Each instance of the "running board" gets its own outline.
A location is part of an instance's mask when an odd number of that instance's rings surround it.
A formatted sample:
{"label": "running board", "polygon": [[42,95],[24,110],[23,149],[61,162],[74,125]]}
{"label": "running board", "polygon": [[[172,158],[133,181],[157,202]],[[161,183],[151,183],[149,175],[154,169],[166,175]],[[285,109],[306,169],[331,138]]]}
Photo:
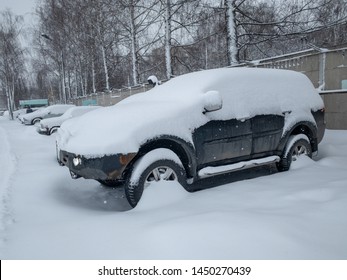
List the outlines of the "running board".
{"label": "running board", "polygon": [[211,176],[218,175],[230,172],[238,171],[257,166],[266,165],[280,161],[280,157],[278,156],[271,156],[269,157],[247,161],[240,162],[233,164],[226,165],[215,167],[206,167],[202,169],[198,172],[199,177],[202,178],[206,178]]}

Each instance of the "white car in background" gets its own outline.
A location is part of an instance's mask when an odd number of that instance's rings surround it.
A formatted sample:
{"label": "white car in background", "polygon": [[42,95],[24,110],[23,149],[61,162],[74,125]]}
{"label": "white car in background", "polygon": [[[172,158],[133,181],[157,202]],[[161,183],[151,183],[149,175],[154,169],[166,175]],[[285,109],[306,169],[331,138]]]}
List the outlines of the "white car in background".
{"label": "white car in background", "polygon": [[[17,109],[19,110],[14,110],[13,113],[13,119],[15,119],[19,118],[19,116],[26,113],[27,111],[27,109]],[[2,116],[6,117],[6,118],[10,119],[10,114],[8,110],[5,111],[4,110]]]}
{"label": "white car in background", "polygon": [[38,127],[37,131],[41,134],[50,135],[55,132],[56,132],[58,128],[62,125],[63,122],[69,119],[80,116],[93,110],[100,108],[100,106],[77,106],[75,107],[69,108],[64,114],[58,117],[51,118],[47,119],[43,119],[40,123],[40,127]]}
{"label": "white car in background", "polygon": [[61,116],[62,115],[69,109],[76,106],[75,105],[59,104],[58,104],[56,105],[52,105],[38,110],[30,113],[24,114],[19,116],[19,120],[24,124],[29,125],[33,125],[43,119]]}

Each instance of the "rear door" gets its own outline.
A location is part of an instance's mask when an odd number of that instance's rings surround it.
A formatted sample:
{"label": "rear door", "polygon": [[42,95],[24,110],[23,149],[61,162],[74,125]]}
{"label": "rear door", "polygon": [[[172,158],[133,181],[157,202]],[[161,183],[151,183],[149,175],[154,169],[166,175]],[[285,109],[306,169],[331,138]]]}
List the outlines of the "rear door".
{"label": "rear door", "polygon": [[260,115],[252,118],[251,123],[252,123],[253,143],[252,141],[253,146],[252,153],[255,156],[261,156],[272,155],[275,150],[277,150],[283,132],[284,122],[284,116],[276,115]]}

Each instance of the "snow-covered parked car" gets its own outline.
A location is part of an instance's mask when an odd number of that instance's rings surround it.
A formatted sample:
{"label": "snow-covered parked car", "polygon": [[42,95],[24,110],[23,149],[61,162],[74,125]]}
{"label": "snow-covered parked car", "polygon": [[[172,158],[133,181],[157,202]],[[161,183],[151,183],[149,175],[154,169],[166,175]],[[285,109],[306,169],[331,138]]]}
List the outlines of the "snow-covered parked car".
{"label": "snow-covered parked car", "polygon": [[40,120],[40,125],[37,129],[37,131],[41,134],[50,135],[55,132],[56,132],[63,122],[69,119],[80,116],[84,114],[94,110],[100,108],[100,106],[75,106],[77,107],[72,107],[67,110],[64,114],[58,117],[56,117]]}
{"label": "snow-covered parked car", "polygon": [[[13,114],[13,119],[15,119],[19,118],[19,116],[26,113],[27,111],[27,109],[17,109],[19,110],[15,110],[11,113]],[[4,116],[10,119],[11,117],[10,118],[10,113],[7,109],[5,112],[4,110],[3,116]]]}
{"label": "snow-covered parked car", "polygon": [[13,111],[13,118],[15,119],[19,118],[19,116],[27,113],[27,109],[20,109]]}
{"label": "snow-covered parked car", "polygon": [[246,68],[230,68],[209,70],[182,75],[148,91],[130,97],[113,106],[104,108],[64,123],[58,132],[57,143],[58,160],[69,168],[72,178],[82,177],[97,180],[105,185],[122,186],[130,205],[135,207],[139,201],[145,188],[155,181],[178,181],[187,191],[193,191],[202,186],[194,183],[201,179],[237,171],[256,166],[276,163],[280,171],[288,170],[292,162],[302,155],[312,156],[318,149],[318,144],[323,137],[325,128],[324,119],[324,104],[316,89],[305,75],[297,72],[285,70]]}
{"label": "snow-covered parked car", "polygon": [[28,125],[32,125],[42,120],[43,119],[61,116],[63,114],[70,108],[75,107],[75,105],[65,104],[56,104],[58,105],[53,105],[43,108],[41,108],[33,112],[25,114],[19,116],[19,120],[24,124]]}

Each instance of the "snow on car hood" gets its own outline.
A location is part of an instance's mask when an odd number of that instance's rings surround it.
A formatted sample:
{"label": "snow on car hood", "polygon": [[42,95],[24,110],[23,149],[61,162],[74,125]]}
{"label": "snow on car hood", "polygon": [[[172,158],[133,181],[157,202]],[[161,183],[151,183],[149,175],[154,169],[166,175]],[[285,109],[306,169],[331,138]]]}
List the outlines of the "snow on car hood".
{"label": "snow on car hood", "polygon": [[77,117],[102,107],[99,106],[76,106],[69,108],[63,115],[56,117],[44,119],[40,121],[40,123],[42,127],[48,127],[61,126],[62,123],[67,120],[71,118]]}
{"label": "snow on car hood", "polygon": [[[182,103],[163,101],[158,101],[154,103],[148,101],[142,102],[138,101],[119,103],[115,105],[97,110],[77,118],[68,120],[62,124],[57,136],[58,144],[60,149],[89,157],[94,157],[111,154],[136,152],[141,144],[159,135],[174,135],[187,141],[191,141],[191,130],[195,128],[197,124],[202,124],[208,121],[206,116],[202,114],[203,109],[201,104]],[[198,110],[193,107],[201,107]]]}
{"label": "snow on car hood", "polygon": [[[173,135],[191,142],[191,135],[193,130],[210,120],[217,119],[224,120],[234,118],[243,119],[262,114],[282,114],[287,111],[301,111],[308,116],[311,110],[317,110],[323,108],[323,101],[306,76],[298,72],[283,70],[246,68],[225,68],[196,72],[180,76],[169,81],[146,92],[137,94],[127,98],[115,105],[94,111],[77,119],[69,120],[64,122],[57,136],[57,141],[60,149],[74,153],[92,157],[108,154],[136,152],[142,143],[161,135]],[[202,114],[207,101],[205,92],[216,91],[220,93],[223,103],[222,109],[206,114]]]}
{"label": "snow on car hood", "polygon": [[66,116],[62,115],[61,116],[45,119],[44,119],[40,121],[40,125],[43,127],[50,127],[50,128],[54,126],[59,126],[67,119],[69,119]]}

